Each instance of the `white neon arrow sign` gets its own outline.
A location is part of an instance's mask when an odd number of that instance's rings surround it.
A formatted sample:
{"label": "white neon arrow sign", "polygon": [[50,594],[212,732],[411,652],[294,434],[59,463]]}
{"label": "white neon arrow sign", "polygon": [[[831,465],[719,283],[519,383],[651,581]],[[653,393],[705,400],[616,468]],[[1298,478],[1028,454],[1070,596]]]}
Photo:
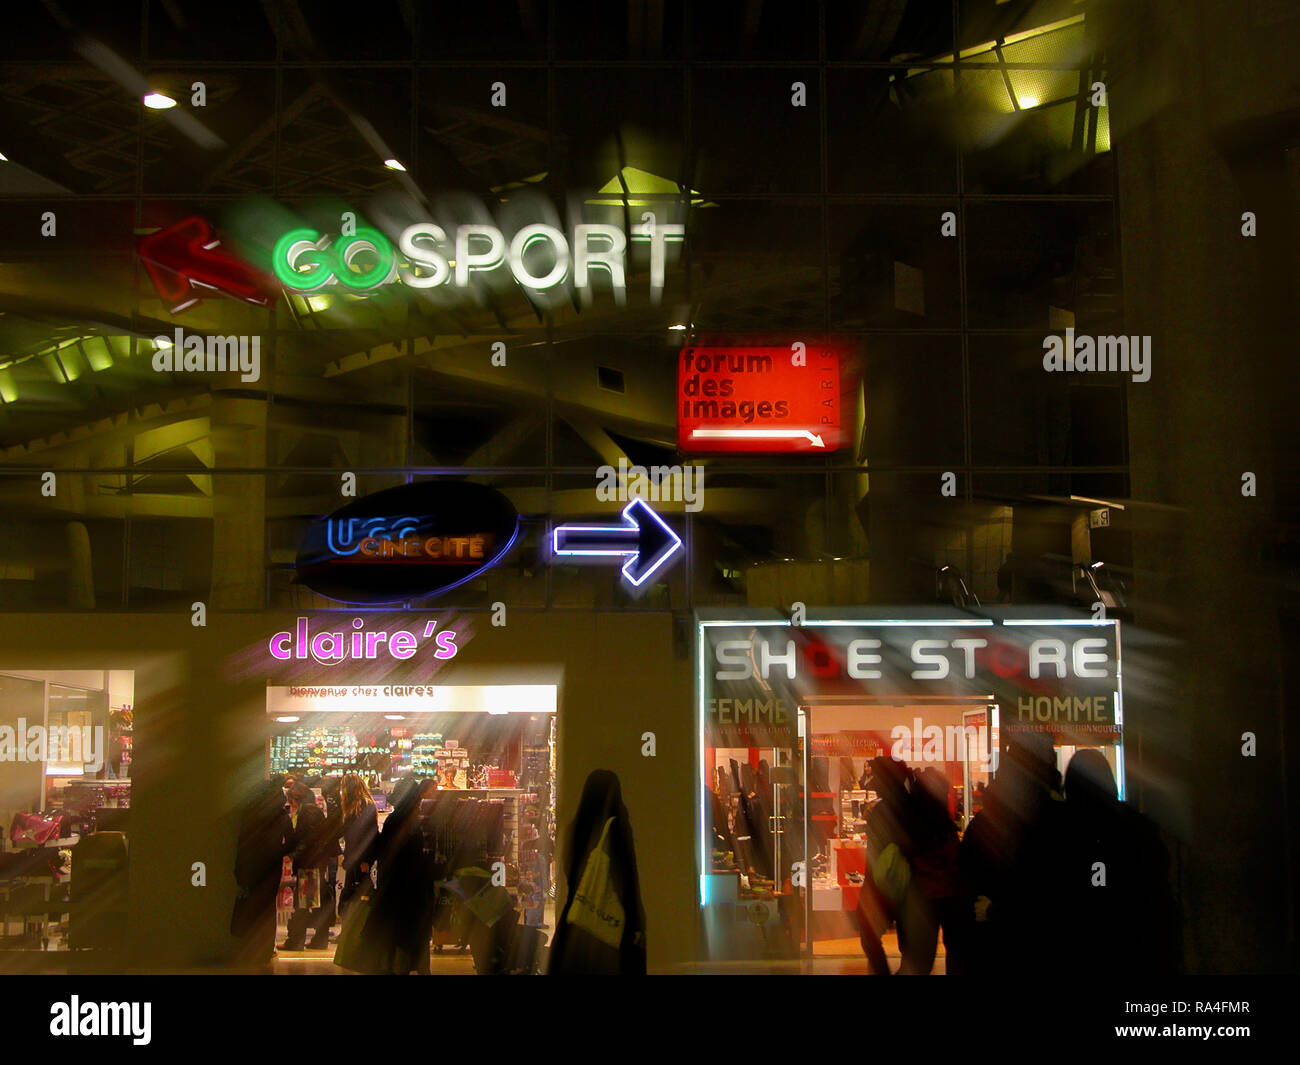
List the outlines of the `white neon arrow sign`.
{"label": "white neon arrow sign", "polygon": [[684,550],[681,538],[640,498],[633,498],[623,510],[620,524],[590,525],[559,525],[553,531],[553,553],[558,556],[602,556],[627,559],[622,568],[623,577],[637,588],[680,551]]}
{"label": "white neon arrow sign", "polygon": [[753,429],[746,428],[700,429],[692,429],[692,438],[709,439],[807,439],[813,447],[825,447],[824,441],[821,436],[806,429],[769,429],[765,428]]}

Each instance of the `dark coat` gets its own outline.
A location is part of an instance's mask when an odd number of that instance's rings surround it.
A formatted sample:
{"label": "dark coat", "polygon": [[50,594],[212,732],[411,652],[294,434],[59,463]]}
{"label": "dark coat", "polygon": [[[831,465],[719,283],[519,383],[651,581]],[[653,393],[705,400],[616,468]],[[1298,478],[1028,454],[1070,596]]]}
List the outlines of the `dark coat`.
{"label": "dark coat", "polygon": [[283,856],[289,851],[292,827],[281,789],[272,787],[265,790],[250,803],[241,815],[234,872],[239,891],[233,910],[230,931],[238,938],[267,939],[274,945],[275,923],[275,901],[280,881]]}
{"label": "dark coat", "polygon": [[[641,897],[630,818],[622,799],[618,777],[613,772],[598,770],[588,776],[571,831],[567,868],[567,897],[558,919],[550,954],[549,972],[554,974],[646,975],[645,915]],[[587,862],[610,818],[615,819],[609,834],[612,880],[625,914],[625,923],[620,946],[615,950],[567,921],[574,896]]]}
{"label": "dark coat", "polygon": [[[1084,749],[1075,754],[1067,770],[1065,785],[1068,828],[1068,887],[1072,897],[1072,912],[1080,916],[1081,929],[1098,937],[1109,936],[1121,947],[1124,972],[1151,976],[1176,974],[1181,966],[1181,940],[1177,912],[1169,882],[1169,854],[1155,825],[1128,803],[1119,801],[1110,768],[1099,751]],[[1084,950],[1075,951],[1068,966],[1072,977],[1096,976],[1114,962],[1108,952]],[[1098,878],[1099,864],[1104,873],[1104,883]]]}
{"label": "dark coat", "polygon": [[418,786],[402,788],[371,853],[378,864],[377,888],[371,911],[363,932],[378,970],[404,974],[415,968],[426,970],[436,894],[435,871],[432,857],[426,852]]}
{"label": "dark coat", "polygon": [[337,858],[342,852],[340,840],[344,832],[344,820],[340,798],[337,789],[324,792],[325,812],[325,822],[321,830],[324,848],[328,858]]}
{"label": "dark coat", "polygon": [[371,802],[367,802],[344,825],[342,834],[344,842],[343,859],[344,868],[350,874],[356,872],[361,863],[373,861],[375,849],[379,835],[376,806]]}
{"label": "dark coat", "polygon": [[983,897],[990,901],[989,908],[970,925],[970,972],[984,975],[1003,975],[1041,969],[1049,952],[1051,930],[1059,921],[1059,907],[1072,897],[1067,859],[1069,835],[1065,806],[1055,791],[1060,780],[1029,772],[1004,757],[996,781],[987,789],[984,807],[967,828],[959,848],[959,870],[965,896],[973,901]]}
{"label": "dark coat", "polygon": [[332,856],[338,853],[337,837],[331,841],[327,834],[327,816],[314,802],[304,802],[299,809],[296,823],[290,837],[290,850],[295,875],[304,869],[317,868],[328,865]]}

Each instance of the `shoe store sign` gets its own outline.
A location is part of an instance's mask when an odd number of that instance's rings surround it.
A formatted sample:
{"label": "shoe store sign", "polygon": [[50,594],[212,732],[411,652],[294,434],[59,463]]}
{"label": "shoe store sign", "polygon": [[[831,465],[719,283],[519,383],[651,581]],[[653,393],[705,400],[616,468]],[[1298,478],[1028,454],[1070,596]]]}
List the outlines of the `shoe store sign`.
{"label": "shoe store sign", "polygon": [[895,698],[934,696],[997,701],[1004,727],[1092,737],[1094,742],[1113,742],[1122,729],[1118,624],[1115,620],[989,618],[917,620],[883,618],[878,620],[812,621],[797,626],[788,621],[703,621],[701,677],[706,720],[725,721],[723,707],[735,718],[738,708],[778,703],[796,707],[811,698],[867,696]]}

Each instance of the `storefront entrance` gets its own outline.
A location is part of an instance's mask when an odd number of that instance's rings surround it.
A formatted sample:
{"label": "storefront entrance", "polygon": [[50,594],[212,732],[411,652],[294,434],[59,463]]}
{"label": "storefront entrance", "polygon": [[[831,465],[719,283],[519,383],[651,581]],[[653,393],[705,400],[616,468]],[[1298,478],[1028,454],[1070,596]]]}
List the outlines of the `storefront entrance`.
{"label": "storefront entrance", "polygon": [[[856,915],[869,865],[867,851],[868,815],[880,798],[871,781],[871,759],[896,757],[924,779],[957,825],[964,827],[981,807],[998,746],[1000,707],[980,699],[899,701],[864,697],[857,700],[812,698],[800,708],[809,740],[807,810],[812,857],[809,866],[811,949],[815,956],[860,958],[862,954]],[[883,936],[886,955],[898,955],[895,932]],[[941,945],[935,971],[943,972],[943,953]]]}
{"label": "storefront entrance", "polygon": [[[978,815],[1008,743],[1033,733],[1048,736],[1059,774],[1082,747],[1101,751],[1124,796],[1122,712],[1117,622],[1019,616],[862,616],[844,620],[810,618],[802,625],[755,610],[750,618],[699,618],[700,867],[706,953],[713,960],[863,958],[860,903],[886,873],[874,867],[872,814],[881,800],[872,760],[905,765],[911,789],[923,788],[959,833]],[[881,940],[886,955],[898,959],[896,933],[886,929]],[[944,950],[940,943],[933,971],[944,972]]]}
{"label": "storefront entrance", "polygon": [[[344,776],[354,774],[364,781],[377,808],[380,835],[404,792],[424,783],[418,817],[419,848],[426,859],[416,866],[429,882],[412,885],[412,890],[427,895],[434,923],[430,940],[432,971],[483,971],[489,965],[529,966],[533,959],[523,945],[546,943],[555,922],[556,722],[558,689],[553,685],[371,685],[268,686],[267,775],[273,781],[296,780],[311,788],[317,804],[325,811]],[[322,884],[322,919],[332,931],[328,949],[281,950],[277,964],[291,972],[302,963],[331,961],[344,916],[340,909],[344,877],[333,868]],[[296,905],[296,882],[287,857],[277,900],[278,941],[284,943]],[[489,941],[504,951],[517,939],[518,949],[508,962],[479,956],[489,938],[479,934],[484,921],[494,929]],[[372,875],[375,881],[384,876],[382,859]]]}

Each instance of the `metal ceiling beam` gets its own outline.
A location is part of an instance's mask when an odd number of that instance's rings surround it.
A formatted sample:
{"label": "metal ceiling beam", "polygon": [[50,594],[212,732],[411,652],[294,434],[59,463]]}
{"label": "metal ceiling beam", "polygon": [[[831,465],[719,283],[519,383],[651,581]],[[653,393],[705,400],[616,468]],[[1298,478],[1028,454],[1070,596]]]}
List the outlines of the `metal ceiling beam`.
{"label": "metal ceiling beam", "polygon": [[879,59],[893,42],[908,4],[908,0],[879,0],[862,6],[862,17],[860,27],[851,47],[850,55],[855,58]]}
{"label": "metal ceiling beam", "polygon": [[210,406],[211,394],[205,391],[189,397],[167,401],[166,406],[155,404],[118,413],[108,417],[74,427],[64,434],[65,440],[54,444],[47,438],[36,439],[27,443],[0,449],[0,461],[10,465],[39,456],[45,461],[62,451],[98,455],[110,448],[131,442],[142,432],[165,426],[175,421],[183,421]]}
{"label": "metal ceiling beam", "polygon": [[509,459],[516,455],[529,436],[545,426],[545,418],[541,413],[529,411],[512,419],[465,459],[463,465],[467,467],[486,467],[510,465]]}
{"label": "metal ceiling beam", "polygon": [[96,191],[96,184],[85,171],[69,163],[65,156],[66,149],[54,143],[48,136],[20,120],[11,99],[0,108],[0,141],[5,155],[12,161],[74,193],[90,193]]}
{"label": "metal ceiling beam", "polygon": [[612,466],[618,466],[620,459],[627,460],[628,456],[622,447],[616,443],[604,428],[588,419],[571,415],[562,418],[600,458],[602,463]]}
{"label": "metal ceiling beam", "polygon": [[274,110],[243,137],[235,145],[223,158],[206,168],[207,175],[200,188],[206,191],[228,174],[265,142],[274,140],[276,130],[292,122],[321,97],[320,88],[313,84],[281,108],[278,116]]}

